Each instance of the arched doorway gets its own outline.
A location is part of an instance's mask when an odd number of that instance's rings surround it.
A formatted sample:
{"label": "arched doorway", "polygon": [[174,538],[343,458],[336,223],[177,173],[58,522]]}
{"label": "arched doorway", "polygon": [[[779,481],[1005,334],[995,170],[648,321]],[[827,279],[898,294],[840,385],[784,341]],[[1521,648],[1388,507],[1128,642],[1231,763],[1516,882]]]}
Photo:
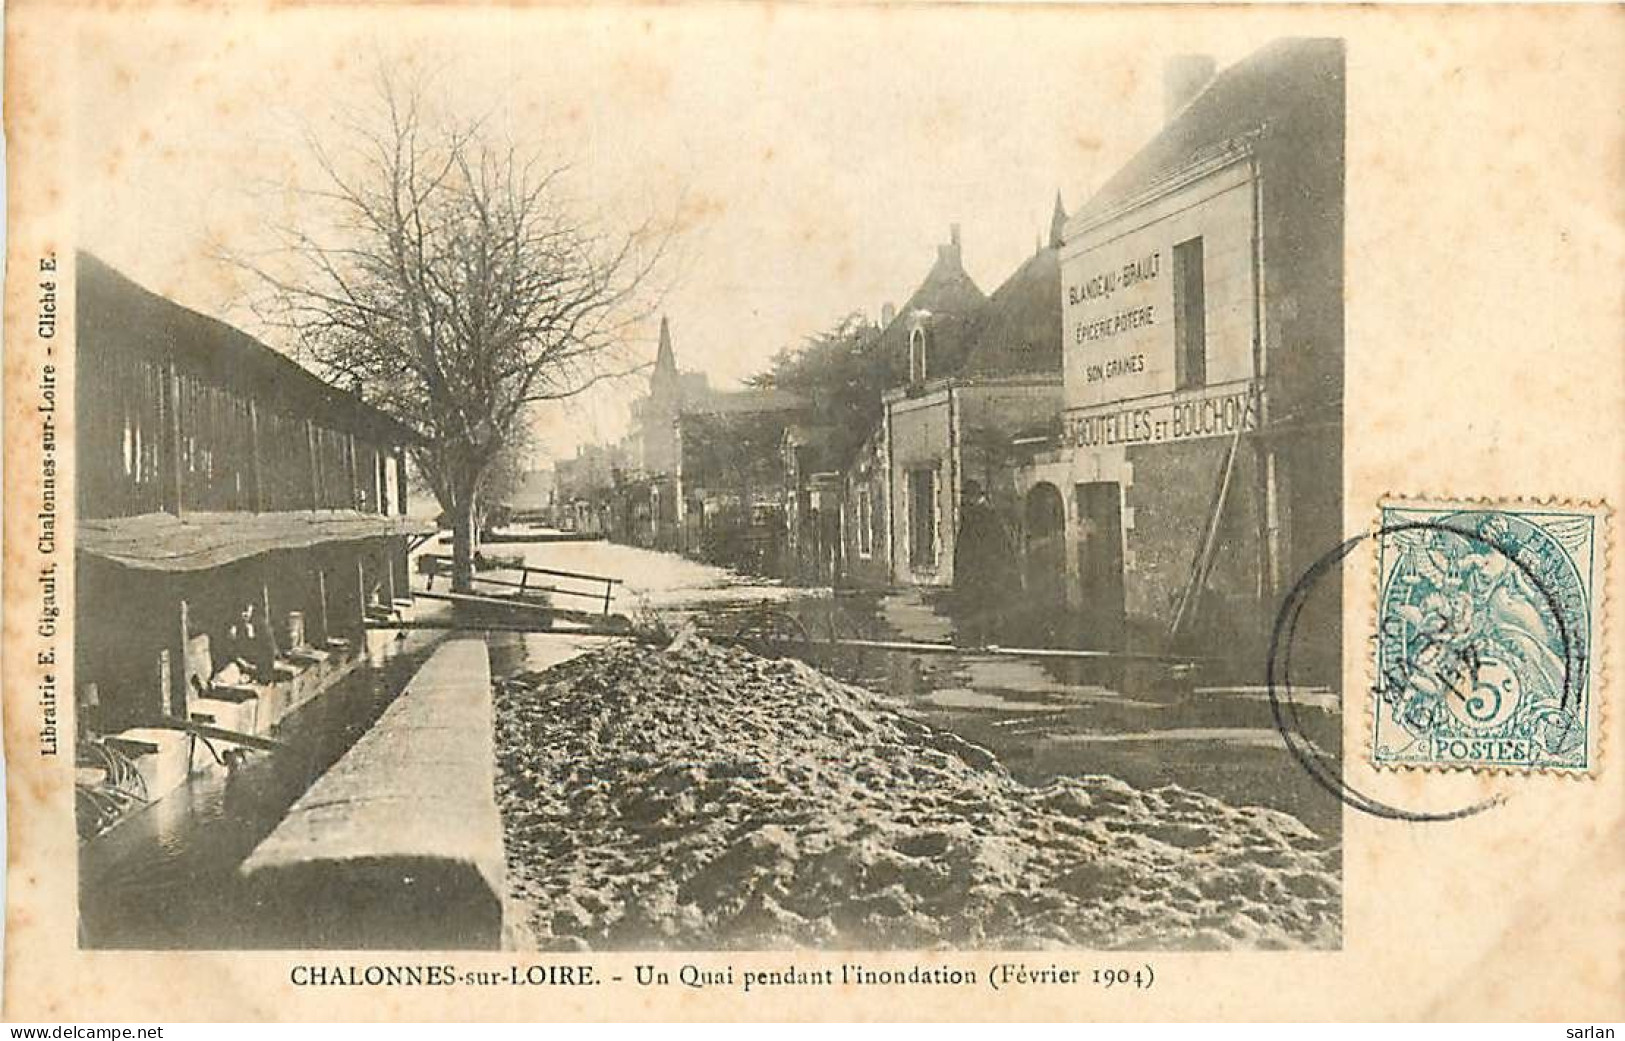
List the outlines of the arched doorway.
{"label": "arched doorway", "polygon": [[1040,483],[1029,490],[1025,499],[1024,518],[1026,548],[1024,567],[1027,601],[1037,617],[1054,617],[1057,611],[1066,607],[1066,553],[1065,508],[1061,492],[1054,484]]}

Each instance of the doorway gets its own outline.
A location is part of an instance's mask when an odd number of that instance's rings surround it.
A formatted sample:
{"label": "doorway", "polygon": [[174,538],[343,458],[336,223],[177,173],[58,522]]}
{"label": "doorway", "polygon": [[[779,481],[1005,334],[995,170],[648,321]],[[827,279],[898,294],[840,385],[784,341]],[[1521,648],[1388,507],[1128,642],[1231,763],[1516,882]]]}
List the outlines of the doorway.
{"label": "doorway", "polygon": [[921,469],[908,470],[909,563],[914,571],[935,571],[938,561],[937,538],[937,490],[935,469]]}
{"label": "doorway", "polygon": [[1038,483],[1027,493],[1024,514],[1024,523],[1026,536],[1025,575],[1029,604],[1048,610],[1065,608],[1065,580],[1066,576],[1064,503],[1061,493],[1052,483]]}
{"label": "doorway", "polygon": [[1115,482],[1090,482],[1075,485],[1075,494],[1080,533],[1078,555],[1082,616],[1085,643],[1105,650],[1118,646],[1123,639],[1125,610],[1120,485]]}
{"label": "doorway", "polygon": [[1023,511],[1025,550],[1022,562],[1025,594],[1020,611],[1023,641],[1047,647],[1068,639],[1066,535],[1064,499],[1059,489],[1051,483],[1039,483],[1027,492]]}

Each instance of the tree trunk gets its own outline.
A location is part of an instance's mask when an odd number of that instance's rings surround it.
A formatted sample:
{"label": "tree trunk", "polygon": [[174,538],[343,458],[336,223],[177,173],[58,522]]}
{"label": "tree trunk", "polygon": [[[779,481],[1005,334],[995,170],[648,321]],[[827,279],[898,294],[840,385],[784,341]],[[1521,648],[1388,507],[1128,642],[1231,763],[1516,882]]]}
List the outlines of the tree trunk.
{"label": "tree trunk", "polygon": [[475,496],[470,494],[460,498],[452,512],[453,534],[453,588],[455,592],[470,593],[474,592],[474,573],[473,560],[476,519]]}

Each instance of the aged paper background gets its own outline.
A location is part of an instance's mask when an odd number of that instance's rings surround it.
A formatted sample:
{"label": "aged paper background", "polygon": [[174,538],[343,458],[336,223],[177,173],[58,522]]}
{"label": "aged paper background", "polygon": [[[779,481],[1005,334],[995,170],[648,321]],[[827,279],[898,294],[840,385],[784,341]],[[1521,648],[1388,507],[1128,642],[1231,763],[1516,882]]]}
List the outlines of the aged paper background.
{"label": "aged paper background", "polygon": [[[336,958],[285,954],[79,952],[75,937],[75,843],[69,759],[40,759],[35,748],[33,524],[39,469],[31,422],[38,382],[36,260],[49,249],[69,257],[82,197],[117,192],[119,167],[77,168],[76,136],[98,133],[140,154],[141,122],[112,125],[80,111],[74,92],[89,77],[142,78],[98,50],[113,38],[121,61],[195,61],[213,109],[200,133],[230,138],[233,117],[261,100],[231,73],[250,55],[305,61],[303,41],[427,29],[446,17],[488,20],[493,34],[547,33],[572,15],[565,9],[360,5],[182,6],[40,2],[13,3],[7,15],[6,121],[11,159],[5,373],[7,427],[5,677],[10,825],[5,1015],[20,1020],[690,1018],[1464,1019],[1526,1017],[1575,1021],[1625,1019],[1625,824],[1619,611],[1625,592],[1616,514],[1608,573],[1602,765],[1589,780],[1372,772],[1363,759],[1373,606],[1369,543],[1345,562],[1345,763],[1349,782],[1391,803],[1440,809],[1501,793],[1504,805],[1454,824],[1406,825],[1345,811],[1345,927],[1341,952],[1026,956],[1021,961],[1088,968],[1151,962],[1158,976],[1152,991],[1059,987],[1012,991],[783,989],[746,995],[734,990],[293,988],[289,965]],[[1190,49],[1241,52],[1279,35],[1334,35],[1347,39],[1347,323],[1345,525],[1350,534],[1367,529],[1384,494],[1625,501],[1625,109],[1625,15],[1618,7],[1465,9],[961,9],[769,7],[613,8],[599,13],[609,32],[592,45],[627,48],[626,77],[594,89],[631,92],[670,90],[642,21],[670,24],[728,51],[759,52],[758,75],[770,75],[772,53],[832,33],[973,33],[984,20],[1035,19],[1056,39],[1188,40]],[[838,954],[593,956],[608,973],[638,962],[809,966],[841,962]],[[865,964],[993,965],[999,954],[865,954]],[[977,75],[1033,77],[1024,54],[1008,53]],[[54,363],[71,384],[70,319],[62,320]],[[514,956],[458,954],[459,967],[506,966]],[[144,156],[187,178],[188,155]],[[786,212],[785,221],[818,221],[817,213]]]}

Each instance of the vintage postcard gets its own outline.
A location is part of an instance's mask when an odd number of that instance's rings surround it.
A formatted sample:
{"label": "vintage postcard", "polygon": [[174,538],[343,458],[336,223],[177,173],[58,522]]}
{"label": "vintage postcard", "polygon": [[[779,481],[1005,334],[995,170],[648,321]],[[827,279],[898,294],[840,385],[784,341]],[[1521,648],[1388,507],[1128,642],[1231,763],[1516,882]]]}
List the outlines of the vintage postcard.
{"label": "vintage postcard", "polygon": [[1625,492],[1625,14],[1618,8],[1318,8],[1228,6],[15,2],[7,7],[5,107],[10,182],[5,315],[5,742],[9,817],[4,1014],[19,1020],[771,1019],[1384,1020],[1625,1019],[1619,512]]}

